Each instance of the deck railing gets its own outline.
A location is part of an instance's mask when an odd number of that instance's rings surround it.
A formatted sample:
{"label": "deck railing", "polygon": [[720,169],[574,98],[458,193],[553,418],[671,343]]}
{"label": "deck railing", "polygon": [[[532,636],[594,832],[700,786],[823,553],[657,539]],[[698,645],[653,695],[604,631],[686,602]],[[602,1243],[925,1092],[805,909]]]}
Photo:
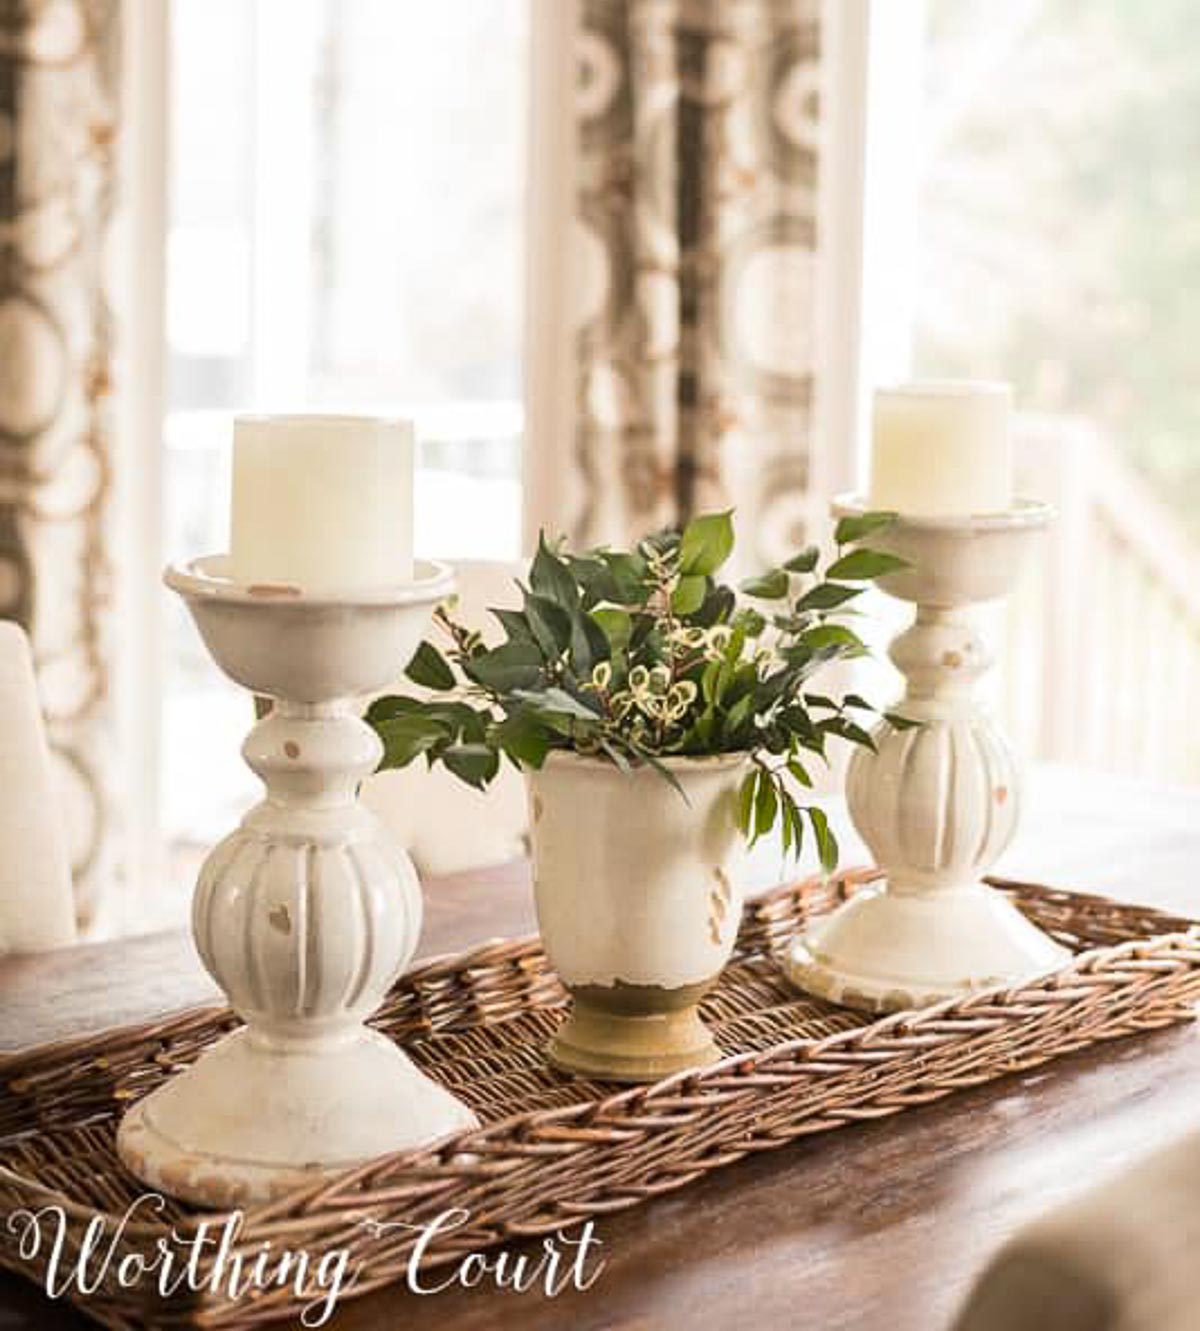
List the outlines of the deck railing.
{"label": "deck railing", "polygon": [[1060,513],[1036,567],[1030,569],[1011,605],[1004,634],[1003,703],[1012,735],[1025,754],[1176,781],[1200,782],[1200,546],[1129,462],[1090,425],[1070,419],[1022,417],[1018,435],[1019,489],[1055,503]]}

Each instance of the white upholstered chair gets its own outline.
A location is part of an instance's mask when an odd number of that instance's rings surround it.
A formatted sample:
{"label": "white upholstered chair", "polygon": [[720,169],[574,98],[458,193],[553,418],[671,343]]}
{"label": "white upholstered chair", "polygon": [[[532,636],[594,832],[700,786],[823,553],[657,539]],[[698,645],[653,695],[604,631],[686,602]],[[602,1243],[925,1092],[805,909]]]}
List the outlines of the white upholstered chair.
{"label": "white upholstered chair", "polygon": [[955,1327],[955,1331],[1026,1331],[1043,1327],[1057,1331],[1194,1331],[1200,1324],[1200,1286],[1196,1273],[1196,1253],[1200,1243],[1200,1136],[1191,1135],[1158,1152],[1030,1225],[1001,1250],[982,1274]]}
{"label": "white upholstered chair", "polygon": [[50,756],[39,705],[29,643],[24,631],[15,623],[0,620],[0,808],[0,953],[38,951],[76,942],[76,930],[71,877],[66,840],[51,771]]}
{"label": "white upholstered chair", "polygon": [[[380,815],[411,855],[421,874],[441,875],[507,861],[523,853],[527,818],[523,778],[507,763],[485,793],[473,790],[439,767],[431,771],[420,758],[406,769],[378,773],[365,783],[362,794],[365,803]],[[454,563],[458,584],[456,617],[494,642],[503,634],[489,608],[519,608],[522,598],[514,580],[523,573],[519,566],[496,562],[466,561]],[[404,680],[404,692],[420,693],[414,685]]]}

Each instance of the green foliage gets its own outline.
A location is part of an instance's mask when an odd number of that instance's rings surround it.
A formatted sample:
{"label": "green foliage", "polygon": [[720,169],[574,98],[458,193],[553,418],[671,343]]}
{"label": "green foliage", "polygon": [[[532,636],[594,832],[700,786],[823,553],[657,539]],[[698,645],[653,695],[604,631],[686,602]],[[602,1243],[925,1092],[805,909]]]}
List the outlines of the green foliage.
{"label": "green foliage", "polygon": [[836,863],[836,844],[821,810],[799,805],[794,791],[812,784],[809,765],[825,758],[830,739],[874,747],[870,733],[849,713],[875,711],[854,693],[840,700],[809,691],[809,680],[829,661],[859,657],[866,651],[856,633],[837,619],[872,580],[903,565],[896,557],[854,543],[886,526],[890,515],[867,514],[838,524],[838,556],[822,576],[816,546],[740,585],[742,597],[716,577],[735,547],[731,513],[702,514],[684,527],[651,535],[629,551],[567,552],[541,538],[522,593],[522,608],[492,611],[505,636],[494,648],[456,621],[446,605],[434,614],[444,645],[422,642],[406,673],[429,697],[381,697],[366,714],[384,744],[383,768],[401,767],[423,756],[476,788],[486,788],[505,759],[520,769],[538,768],[556,748],[603,757],[622,767],[647,763],[675,783],[665,758],[744,752],[753,763],[738,793],[737,824],[751,841],[777,830],[785,850],[801,848],[807,826],[827,871]]}

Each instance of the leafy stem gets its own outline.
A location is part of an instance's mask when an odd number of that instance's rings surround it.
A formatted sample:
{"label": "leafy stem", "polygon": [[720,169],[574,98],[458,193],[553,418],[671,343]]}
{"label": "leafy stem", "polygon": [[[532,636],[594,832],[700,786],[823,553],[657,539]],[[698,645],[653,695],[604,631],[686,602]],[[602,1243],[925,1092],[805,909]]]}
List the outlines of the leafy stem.
{"label": "leafy stem", "polygon": [[494,644],[456,619],[451,606],[439,607],[433,619],[439,644],[422,642],[405,673],[422,692],[378,698],[366,713],[384,744],[383,767],[402,767],[422,756],[480,789],[492,781],[505,760],[522,769],[539,768],[553,749],[603,756],[619,767],[648,764],[676,783],[664,759],[744,752],[752,763],[738,790],[737,824],[751,841],[778,830],[785,850],[798,850],[810,834],[827,871],[836,864],[837,848],[823,811],[802,798],[813,759],[824,761],[830,739],[874,746],[867,726],[877,713],[856,694],[836,699],[812,689],[813,678],[830,662],[861,657],[867,649],[847,622],[854,601],[872,581],[903,566],[903,561],[863,542],[890,522],[890,515],[866,514],[840,520],[835,533],[836,557],[822,570],[819,550],[811,546],[735,588],[717,578],[734,547],[732,514],[702,514],[681,529],[660,531],[627,550],[598,549],[575,555],[542,537],[521,589],[521,608],[493,610],[504,637]]}

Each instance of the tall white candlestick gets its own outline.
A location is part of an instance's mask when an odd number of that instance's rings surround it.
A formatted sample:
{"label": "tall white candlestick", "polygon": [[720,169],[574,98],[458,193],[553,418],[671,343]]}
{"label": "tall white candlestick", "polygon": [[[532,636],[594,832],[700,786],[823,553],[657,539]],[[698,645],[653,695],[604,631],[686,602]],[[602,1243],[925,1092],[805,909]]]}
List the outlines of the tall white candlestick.
{"label": "tall white candlestick", "polygon": [[1010,424],[1012,404],[1010,385],[969,381],[927,381],[880,390],[875,393],[872,463],[869,497],[872,507],[912,516],[963,516],[1008,511],[1013,501],[1013,467]]}
{"label": "tall white candlestick", "polygon": [[310,593],[403,585],[412,579],[413,427],[408,421],[357,416],[287,415],[241,417],[235,421],[230,573],[239,584],[290,584]]}

